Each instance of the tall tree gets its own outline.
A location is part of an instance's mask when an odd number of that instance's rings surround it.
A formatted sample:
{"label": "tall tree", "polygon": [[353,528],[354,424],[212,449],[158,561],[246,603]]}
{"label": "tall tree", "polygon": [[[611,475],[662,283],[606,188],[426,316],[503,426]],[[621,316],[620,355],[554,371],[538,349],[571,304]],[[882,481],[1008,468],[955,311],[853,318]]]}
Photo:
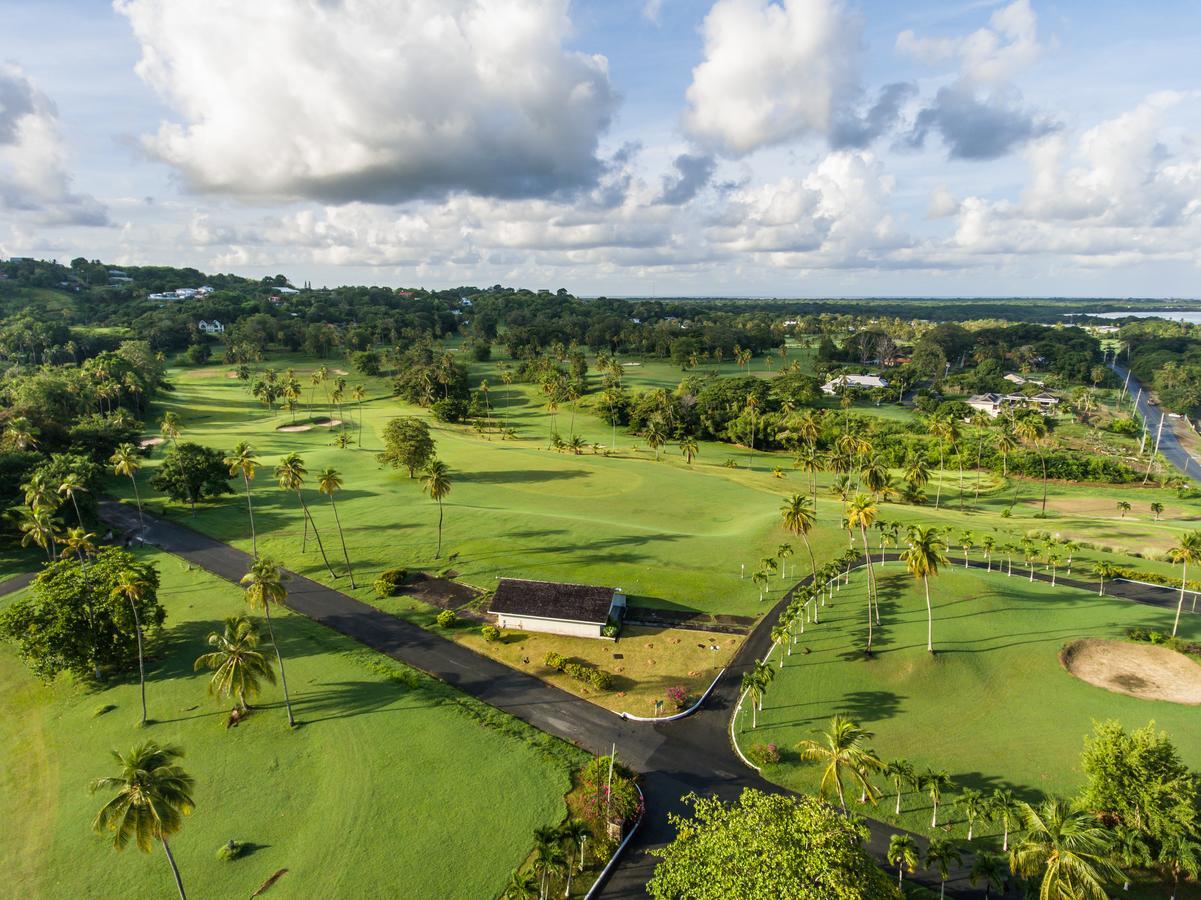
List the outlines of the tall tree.
{"label": "tall tree", "polygon": [[351,391],[351,399],[358,405],[359,416],[357,442],[360,449],[362,447],[363,425],[363,404],[366,398],[366,392],[365,387],[361,384],[356,384]]}
{"label": "tall tree", "polygon": [[903,886],[903,876],[906,868],[911,875],[920,863],[919,848],[912,835],[902,832],[891,835],[887,852],[887,861],[898,868],[898,888]]}
{"label": "tall tree", "polygon": [[907,548],[900,554],[910,575],[922,581],[925,595],[928,620],[928,652],[934,653],[932,622],[932,607],[930,599],[929,579],[938,573],[939,565],[946,565],[945,546],[940,538],[936,527],[915,525],[910,528]]}
{"label": "tall tree", "polygon": [[142,626],[138,609],[146,595],[153,587],[146,579],[141,569],[131,567],[123,569],[116,574],[116,582],[112,589],[113,594],[126,600],[129,604],[134,622],[137,646],[141,708],[141,725],[146,726],[147,719],[146,686],[144,664],[144,650]]}
{"label": "tall tree", "polygon": [[287,594],[279,564],[268,558],[262,557],[254,561],[250,570],[241,580],[246,599],[252,608],[261,608],[264,612],[270,640],[275,651],[282,686],[289,725],[294,728],[296,723],[290,703],[290,699],[282,657],[274,634],[271,613],[272,606],[283,604]]}
{"label": "tall tree", "polygon": [[444,511],[443,503],[444,499],[450,492],[452,485],[449,467],[440,460],[434,459],[427,466],[422,479],[423,483],[423,490],[430,498],[438,503],[439,514],[438,523],[438,535],[435,559],[439,558],[442,544],[443,515]]}
{"label": "tall tree", "polygon": [[301,507],[305,527],[302,539],[302,553],[306,550],[308,527],[311,526],[323,560],[330,575],[334,578],[338,577],[328,560],[319,531],[303,496],[303,488],[307,471],[302,458],[297,453],[293,452],[286,455],[276,466],[275,473],[277,482],[282,489],[294,492]]}
{"label": "tall tree", "polygon": [[137,485],[136,475],[141,470],[141,463],[136,449],[131,443],[122,443],[116,447],[109,460],[112,465],[114,474],[120,477],[128,477],[134,490],[136,506],[138,510],[140,527],[144,532],[145,526],[143,510]]}
{"label": "tall tree", "polygon": [[868,773],[882,771],[885,765],[867,746],[873,735],[844,715],[835,715],[825,730],[819,732],[820,740],[806,739],[797,744],[802,760],[819,762],[825,765],[819,788],[820,795],[825,798],[834,793],[843,812],[847,811],[843,778],[848,778],[868,797],[875,801],[878,791],[868,778]]}
{"label": "tall tree", "polygon": [[1121,874],[1111,860],[1110,839],[1106,831],[1093,816],[1075,809],[1064,799],[1049,798],[1036,807],[1028,803],[1021,803],[1022,821],[1026,832],[1022,839],[1010,852],[1011,867],[1015,873],[1039,883],[1039,900],[1058,900],[1062,898],[1078,898],[1082,900],[1106,900],[1105,883],[1121,880]]}
{"label": "tall tree", "polygon": [[808,535],[816,523],[816,509],[815,504],[810,498],[800,494],[794,494],[786,500],[784,505],[781,509],[782,523],[785,530],[802,538],[805,544],[811,565],[811,576],[815,581],[817,570],[815,559]]}
{"label": "tall tree", "polygon": [[868,623],[866,652],[869,656],[872,652],[873,618],[878,625],[879,616],[873,565],[867,534],[867,529],[873,525],[877,515],[877,506],[870,496],[860,493],[852,497],[847,506],[848,525],[859,530],[861,537],[864,557],[868,572],[868,587],[867,591],[868,609]]}
{"label": "tall tree", "polygon": [[339,535],[340,541],[348,571],[352,588],[356,588],[352,566],[348,554],[344,534],[337,509],[334,495],[340,490],[343,484],[340,474],[332,467],[326,467],[319,476],[318,482],[319,492],[329,497]]}
{"label": "tall tree", "polygon": [[[1182,566],[1181,586],[1179,594],[1179,599],[1172,632],[1173,638],[1177,635],[1187,584],[1187,572],[1190,564],[1201,563],[1201,531],[1191,531],[1181,536],[1178,544],[1168,552],[1172,561]],[[1193,606],[1195,610],[1196,600],[1194,594]]]}
{"label": "tall tree", "polygon": [[228,467],[230,476],[236,476],[240,475],[243,481],[252,539],[252,556],[257,558],[257,539],[251,495],[251,482],[254,478],[257,471],[258,464],[255,452],[246,441],[241,441],[235,446],[231,455],[224,458],[223,462]]}
{"label": "tall tree", "polygon": [[934,869],[939,874],[940,882],[940,900],[945,897],[945,890],[946,882],[950,875],[951,867],[960,865],[962,861],[962,852],[957,842],[951,839],[938,838],[931,840],[925,855],[925,864],[927,868]]}
{"label": "tall tree", "polygon": [[222,632],[211,632],[206,641],[213,650],[195,659],[194,670],[208,669],[213,671],[208,690],[210,694],[234,699],[243,712],[248,711],[247,696],[257,695],[261,689],[261,680],[275,685],[275,674],[267,657],[257,649],[260,642],[257,626],[245,615],[226,617]]}
{"label": "tall tree", "polygon": [[177,762],[184,751],[171,745],[160,747],[155,741],[147,741],[127,754],[112,751],[120,769],[118,775],[94,779],[90,787],[92,793],[111,790],[117,792],[97,813],[92,826],[97,835],[111,834],[114,850],[123,851],[132,840],[139,850],[149,853],[155,841],[160,842],[168,859],[181,900],[186,900],[185,889],[168,840],[181,829],[183,819],[196,808],[192,795],[194,780]]}

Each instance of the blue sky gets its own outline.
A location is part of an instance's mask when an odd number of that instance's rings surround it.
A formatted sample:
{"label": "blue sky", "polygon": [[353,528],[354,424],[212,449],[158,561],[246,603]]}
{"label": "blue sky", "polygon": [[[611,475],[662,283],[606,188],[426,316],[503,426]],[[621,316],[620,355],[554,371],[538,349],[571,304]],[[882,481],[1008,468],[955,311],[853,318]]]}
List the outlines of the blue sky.
{"label": "blue sky", "polygon": [[284,271],[297,281],[437,286],[502,282],[596,294],[824,296],[907,295],[1195,296],[1201,245],[1201,14],[1195,3],[1044,2],[852,3],[835,0],[405,0],[334,0],[46,2],[9,1],[0,43],[0,255],[101,257],[121,264],[168,263],[254,275]]}

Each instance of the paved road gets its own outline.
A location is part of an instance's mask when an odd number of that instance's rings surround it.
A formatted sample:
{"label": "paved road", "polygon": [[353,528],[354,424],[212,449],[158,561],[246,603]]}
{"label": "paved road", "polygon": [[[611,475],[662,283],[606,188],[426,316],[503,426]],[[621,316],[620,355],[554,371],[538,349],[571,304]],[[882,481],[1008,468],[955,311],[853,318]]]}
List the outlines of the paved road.
{"label": "paved road", "polygon": [[[1172,429],[1170,420],[1165,420],[1160,441],[1159,452],[1184,476],[1192,478],[1201,477],[1201,462],[1189,454],[1182,445]],[[1150,405],[1147,389],[1130,373],[1128,391],[1131,397],[1138,398],[1138,411],[1146,422],[1150,432],[1148,443],[1153,448],[1160,420],[1165,411],[1161,407]],[[1114,363],[1108,367],[1121,379],[1127,379],[1127,369]],[[1144,391],[1139,399],[1140,387]]]}
{"label": "paved road", "polygon": [[37,573],[32,572],[19,574],[0,582],[0,596],[4,596],[19,590],[29,585]]}
{"label": "paved road", "polygon": [[[744,643],[698,714],[673,723],[635,723],[621,718],[590,703],[307,578],[290,573],[288,607],[382,653],[427,672],[547,732],[594,752],[608,752],[615,743],[620,760],[641,774],[648,812],[642,827],[600,895],[606,898],[642,898],[656,860],[645,851],[669,842],[674,832],[666,816],[686,811],[680,798],[692,791],[733,800],[746,786],[774,792],[785,792],[745,767],[734,753],[728,737],[729,718],[737,702],[742,674],[769,651],[769,626],[791,599],[789,591]],[[149,516],[145,540],[225,579],[236,581],[250,568],[250,556],[182,525]],[[1106,594],[1162,606],[1174,606],[1174,596],[1162,589],[1120,582],[1107,584]],[[120,503],[101,503],[101,516],[118,530],[133,534],[137,527],[137,512]],[[870,820],[870,851],[882,861],[893,828]],[[960,871],[948,883],[949,896],[977,897]],[[1059,584],[1095,590],[1095,583],[1059,577]],[[1035,579],[1049,581],[1049,575],[1035,571]]]}

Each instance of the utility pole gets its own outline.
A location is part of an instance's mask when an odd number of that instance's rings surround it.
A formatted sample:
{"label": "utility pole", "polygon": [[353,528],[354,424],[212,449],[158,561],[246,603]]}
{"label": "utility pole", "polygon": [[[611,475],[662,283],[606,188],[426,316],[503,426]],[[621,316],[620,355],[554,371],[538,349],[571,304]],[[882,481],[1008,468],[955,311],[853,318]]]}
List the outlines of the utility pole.
{"label": "utility pole", "polygon": [[1166,416],[1166,413],[1161,413],[1161,418],[1157,429],[1157,433],[1154,448],[1148,461],[1148,466],[1142,484],[1146,485],[1148,481],[1155,458],[1159,451],[1163,427]]}

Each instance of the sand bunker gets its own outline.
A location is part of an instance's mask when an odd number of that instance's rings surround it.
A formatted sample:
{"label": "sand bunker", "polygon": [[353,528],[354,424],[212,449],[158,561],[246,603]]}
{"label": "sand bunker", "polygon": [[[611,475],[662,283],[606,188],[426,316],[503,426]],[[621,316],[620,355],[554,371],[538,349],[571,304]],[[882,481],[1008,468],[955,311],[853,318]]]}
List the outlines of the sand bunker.
{"label": "sand bunker", "polygon": [[163,437],[151,437],[140,440],[138,445],[140,449],[145,449],[156,446],[157,446],[165,442]]}
{"label": "sand bunker", "polygon": [[1070,674],[1090,684],[1141,699],[1158,700],[1189,705],[1201,705],[1201,666],[1179,652],[1157,645],[1120,640],[1087,638],[1072,642],[1060,651],[1060,662]]}
{"label": "sand bunker", "polygon": [[279,426],[275,429],[280,432],[291,433],[308,431],[315,427],[320,428],[333,428],[342,425],[343,421],[339,419],[323,419],[310,422]]}

